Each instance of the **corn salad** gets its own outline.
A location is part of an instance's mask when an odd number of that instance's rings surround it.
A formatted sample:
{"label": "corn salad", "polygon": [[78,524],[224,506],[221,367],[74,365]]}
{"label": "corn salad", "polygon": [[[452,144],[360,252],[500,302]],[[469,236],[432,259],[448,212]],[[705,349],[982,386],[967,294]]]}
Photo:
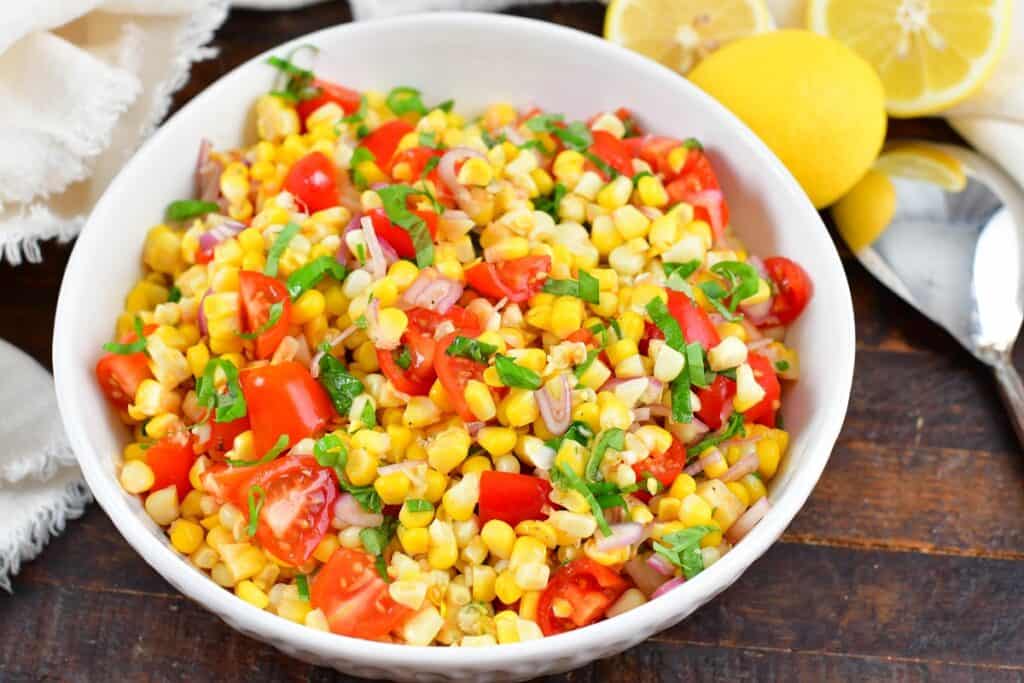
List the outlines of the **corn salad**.
{"label": "corn salad", "polygon": [[644,134],[629,110],[602,112],[585,122],[500,102],[467,119],[446,102],[430,107],[415,88],[359,92],[317,78],[287,59],[273,58],[281,82],[254,104],[258,140],[241,149],[200,148],[195,198],[172,202],[143,245],[144,276],[127,294],[114,339],[96,365],[97,380],[133,436],[124,451],[119,481],[166,531],[173,548],[247,603],[313,629],[396,643],[480,646],[519,642],[571,630],[642,605],[709,568],[768,512],[768,484],[778,470],[789,440],[780,418],[781,380],[797,380],[800,364],[783,333],[811,298],[811,283],[800,266],[780,256],[763,260],[749,255],[730,227],[728,205],[700,142]]}

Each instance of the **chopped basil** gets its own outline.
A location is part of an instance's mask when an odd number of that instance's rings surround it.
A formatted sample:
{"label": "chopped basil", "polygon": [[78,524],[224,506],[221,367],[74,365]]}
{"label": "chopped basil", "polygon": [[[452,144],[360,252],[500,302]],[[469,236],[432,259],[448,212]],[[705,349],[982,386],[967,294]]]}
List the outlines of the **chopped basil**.
{"label": "chopped basil", "polygon": [[486,363],[492,355],[497,352],[499,347],[462,336],[457,336],[447,348],[445,353],[449,356],[454,356],[463,357],[479,363]]}
{"label": "chopped basil", "polygon": [[618,177],[620,173],[597,155],[588,151],[583,152],[584,157],[593,163],[606,175],[613,179]]}
{"label": "chopped basil", "polygon": [[407,370],[411,365],[411,355],[407,347],[403,347],[398,354],[394,356],[395,363],[403,370]]}
{"label": "chopped basil", "polygon": [[274,445],[264,456],[257,460],[226,459],[226,462],[233,467],[248,467],[266,464],[272,461],[289,447],[289,436],[282,434],[278,438]]}
{"label": "chopped basil", "polygon": [[257,485],[249,487],[248,496],[248,500],[249,516],[247,530],[248,536],[252,537],[256,534],[258,526],[259,515],[262,508],[266,501],[266,493],[262,487]]}
{"label": "chopped basil", "polygon": [[123,343],[109,342],[104,344],[102,348],[108,352],[120,355],[128,355],[146,351],[147,345],[143,323],[139,316],[135,316],[133,323],[136,337],[135,341],[128,343]]}
{"label": "chopped basil", "polygon": [[[244,417],[247,413],[247,405],[239,381],[238,370],[235,365],[224,359],[215,358],[208,361],[202,375],[198,379],[196,385],[197,400],[200,405],[209,409],[215,409],[215,421],[223,423]],[[218,369],[224,374],[226,381],[226,391],[222,393],[218,392],[216,386],[216,373]]]}
{"label": "chopped basil", "polygon": [[377,190],[384,209],[390,221],[406,230],[410,237],[416,252],[416,259],[418,267],[423,268],[431,265],[434,260],[434,243],[425,220],[411,211],[407,207],[407,198],[411,195],[422,195],[424,192],[405,185],[390,185]]}
{"label": "chopped basil", "polygon": [[261,325],[258,329],[250,333],[239,333],[240,338],[252,340],[257,338],[271,329],[280,321],[283,311],[283,302],[274,302],[269,308],[269,316],[266,322]]}
{"label": "chopped basil", "polygon": [[358,487],[351,484],[347,479],[344,470],[348,460],[348,451],[341,439],[336,434],[326,434],[315,443],[313,453],[319,465],[326,467],[330,467],[334,469],[341,488],[353,496],[363,509],[375,513],[382,509],[382,501],[372,485]]}
{"label": "chopped basil", "polygon": [[370,400],[366,400],[360,414],[360,421],[364,427],[369,428],[376,427],[377,423],[376,416],[376,411],[373,404]]}
{"label": "chopped basil", "polygon": [[787,372],[790,368],[790,363],[785,360],[781,360],[774,363],[774,366],[777,372]]}
{"label": "chopped basil", "polygon": [[700,387],[706,387],[708,383],[704,370],[704,350],[699,342],[693,342],[686,345],[685,359],[686,363],[686,370],[689,375],[689,380],[692,385]]}
{"label": "chopped basil", "polygon": [[545,282],[542,291],[558,296],[574,296],[594,305],[599,304],[599,281],[583,269],[578,272],[578,280],[561,280],[548,278]]}
{"label": "chopped basil", "polygon": [[407,86],[399,86],[392,89],[389,93],[386,99],[386,104],[396,116],[401,116],[407,113],[415,113],[421,115],[427,114],[428,110],[422,100],[420,91],[414,88]]}
{"label": "chopped basil", "polygon": [[660,298],[655,298],[647,303],[646,309],[652,320],[664,335],[666,344],[673,349],[684,354],[686,342],[678,322],[669,312],[664,300]]}
{"label": "chopped basil", "polygon": [[518,145],[519,150],[524,150],[533,149],[538,151],[543,154],[547,154],[547,149],[542,141],[538,139],[532,139]]}
{"label": "chopped basil", "polygon": [[368,321],[364,313],[358,317],[354,322],[354,325],[359,329],[364,329],[362,330],[368,329]]}
{"label": "chopped basil", "polygon": [[328,255],[322,255],[299,268],[288,277],[286,284],[289,294],[293,300],[297,299],[302,293],[314,287],[322,280],[325,275],[329,275],[339,281],[345,280],[346,268],[334,258]]}
{"label": "chopped basil", "polygon": [[420,146],[427,147],[433,149],[439,149],[440,145],[437,138],[437,134],[432,131],[425,131],[419,133],[419,142]]}
{"label": "chopped basil", "polygon": [[585,470],[585,478],[589,481],[597,481],[600,470],[606,451],[610,448],[621,451],[624,447],[624,439],[625,433],[622,429],[616,428],[612,428],[607,430],[601,434],[587,462]]}
{"label": "chopped basil", "polygon": [[173,303],[179,302],[182,297],[182,292],[176,285],[172,285],[168,293],[168,302]]}
{"label": "chopped basil", "polygon": [[566,440],[574,441],[584,446],[588,444],[593,435],[593,431],[587,423],[580,421],[573,421],[567,429],[562,435],[545,442],[544,444],[556,452]]}
{"label": "chopped basil", "polygon": [[454,99],[448,99],[438,104],[436,108],[446,113],[451,113],[455,105]]}
{"label": "chopped basil", "polygon": [[349,162],[353,180],[357,187],[362,189],[366,188],[369,184],[364,174],[359,170],[359,166],[365,162],[372,162],[376,161],[376,157],[367,147],[360,146],[355,149]]}
{"label": "chopped basil", "polygon": [[736,261],[725,261],[714,264],[710,270],[714,273],[730,281],[731,288],[728,294],[729,302],[729,311],[734,312],[741,301],[757,293],[759,286],[759,276],[757,270],[749,264]]}
{"label": "chopped basil", "polygon": [[727,296],[728,292],[718,283],[713,281],[707,281],[698,285],[716,311],[726,320],[730,322],[735,322],[741,318],[722,303],[722,299]]}
{"label": "chopped basil", "polygon": [[316,53],[320,51],[315,46],[306,44],[298,46],[285,58],[274,56],[268,58],[267,63],[276,68],[280,73],[280,77],[284,79],[283,83],[279,80],[277,86],[269,93],[293,103],[314,98],[320,94],[320,89],[314,85],[315,76],[312,71],[296,66],[291,59],[301,50],[307,49]]}
{"label": "chopped basil", "polygon": [[565,118],[560,114],[538,114],[528,119],[525,123],[526,128],[534,132],[541,133],[549,133],[558,126],[555,124],[562,122]]}
{"label": "chopped basil", "polygon": [[735,412],[729,418],[727,424],[724,429],[719,432],[709,435],[695,445],[688,448],[687,453],[689,457],[694,457],[700,455],[703,451],[715,446],[735,436],[745,434],[743,414]]}
{"label": "chopped basil", "polygon": [[700,551],[700,543],[704,536],[717,529],[707,525],[690,527],[665,535],[661,540],[669,544],[669,546],[657,541],[653,542],[654,550],[673,564],[681,568],[685,577],[690,580],[704,569],[702,555]]}
{"label": "chopped basil", "polygon": [[577,474],[567,462],[562,461],[550,471],[552,483],[564,489],[572,489],[577,491],[587,502],[600,530],[605,537],[610,536],[612,532],[601,507],[594,494],[583,479]]}
{"label": "chopped basil", "polygon": [[703,147],[699,140],[695,138],[691,137],[684,140],[682,144],[686,149],[693,150],[703,151]]}
{"label": "chopped basil", "polygon": [[362,123],[368,110],[368,103],[365,95],[360,95],[360,103],[357,111],[342,118],[341,121],[345,123]]}
{"label": "chopped basil", "polygon": [[424,499],[406,499],[405,504],[408,511],[412,513],[429,512],[434,512],[434,505],[430,502]]}
{"label": "chopped basil", "polygon": [[596,323],[587,329],[597,337],[599,336],[601,341],[601,347],[604,348],[609,345],[609,331],[607,327],[599,323]]}
{"label": "chopped basil", "polygon": [[617,336],[620,340],[624,337],[620,326],[618,321],[614,318],[609,321],[610,328],[611,327]]}
{"label": "chopped basil", "polygon": [[339,484],[342,489],[351,494],[363,509],[372,513],[378,513],[383,509],[383,504],[373,485],[359,486],[354,486],[345,479],[339,477]]}
{"label": "chopped basil", "polygon": [[293,222],[289,222],[278,234],[268,252],[267,259],[264,269],[264,274],[271,277],[276,277],[278,272],[278,262],[290,242],[300,230],[300,226]]}
{"label": "chopped basil", "polygon": [[218,211],[220,207],[218,203],[192,199],[186,199],[173,201],[167,206],[165,214],[166,219],[170,221],[183,221],[192,219],[210,213]]}
{"label": "chopped basil", "polygon": [[641,171],[633,176],[632,179],[634,187],[636,187],[641,179],[646,176],[654,177],[652,173],[648,171]]}
{"label": "chopped basil", "polygon": [[564,117],[559,114],[539,114],[526,121],[525,126],[530,130],[537,133],[549,133],[559,138],[567,148],[580,152],[585,151],[594,142],[591,132],[585,123],[577,121],[564,125]]}
{"label": "chopped basil", "polygon": [[310,602],[310,594],[308,580],[307,576],[304,574],[298,574],[295,579],[299,597],[301,601]]}
{"label": "chopped basil", "polygon": [[596,349],[592,349],[587,352],[587,355],[584,361],[574,369],[573,373],[576,378],[579,379],[587,372],[595,360],[598,356],[600,352]]}
{"label": "chopped basil", "polygon": [[672,406],[672,418],[675,422],[684,423],[690,423],[693,419],[693,414],[691,398],[691,383],[689,374],[684,370],[677,378],[673,380],[670,386]]}
{"label": "chopped basil", "polygon": [[511,358],[498,354],[495,358],[495,365],[501,382],[506,386],[534,390],[540,389],[542,383],[540,376],[532,370],[519,365]]}
{"label": "chopped basil", "polygon": [[366,250],[365,246],[363,242],[358,242],[356,245],[356,256],[358,261],[361,265],[365,265],[366,261]]}
{"label": "chopped basil", "polygon": [[662,263],[666,277],[669,279],[676,277],[683,280],[687,279],[691,275],[699,269],[702,263],[698,258],[690,261],[679,263]]}
{"label": "chopped basil", "polygon": [[348,371],[342,362],[330,353],[325,353],[320,357],[318,379],[327,391],[336,410],[341,415],[348,415],[350,409],[355,398],[364,392],[364,385]]}
{"label": "chopped basil", "polygon": [[427,160],[422,171],[420,175],[420,180],[425,178],[437,167],[440,162],[441,157],[437,156],[433,156]]}
{"label": "chopped basil", "polygon": [[494,138],[487,130],[481,130],[481,139],[488,148],[492,148],[497,145],[503,143],[507,140],[507,136],[503,133]]}
{"label": "chopped basil", "polygon": [[561,183],[556,183],[554,187],[551,195],[537,198],[534,202],[534,206],[536,210],[545,212],[557,221],[559,220],[558,212],[560,204],[567,192],[567,188]]}
{"label": "chopped basil", "polygon": [[378,527],[361,529],[359,537],[365,551],[376,557],[375,564],[380,575],[386,581],[390,581],[387,571],[387,564],[383,555],[397,528],[397,519],[393,517],[385,517],[383,523]]}

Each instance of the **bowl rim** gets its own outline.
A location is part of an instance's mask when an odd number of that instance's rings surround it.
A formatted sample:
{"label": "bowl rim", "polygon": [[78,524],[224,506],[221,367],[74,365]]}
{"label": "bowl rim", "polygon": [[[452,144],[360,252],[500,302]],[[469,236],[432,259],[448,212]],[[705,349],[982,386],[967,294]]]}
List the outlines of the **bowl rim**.
{"label": "bowl rim", "polygon": [[666,595],[616,617],[577,630],[532,641],[485,648],[463,648],[393,644],[359,639],[311,629],[250,605],[205,577],[200,578],[186,560],[152,534],[139,520],[115,480],[104,472],[76,406],[71,371],[75,356],[73,331],[64,324],[73,286],[87,258],[77,242],[64,274],[57,307],[53,344],[53,365],[59,408],[71,444],[94,496],[120,533],[153,569],[182,593],[236,628],[241,624],[293,652],[304,648],[368,665],[385,665],[400,656],[401,667],[440,672],[455,664],[467,671],[482,672],[543,657],[562,658],[569,648],[594,651],[596,657],[617,643],[634,644],[634,635],[698,608],[730,585],[777,540],[810,495],[827,462],[844,421],[853,380],[855,335],[852,300],[837,250],[813,206],[788,170],[757,136],[721,104],[679,74],[632,51],[576,29],[529,18],[474,12],[435,12],[329,26],[295,38],[258,54],[217,79],[160,126],[118,173],[100,198],[82,231],[82,237],[92,233],[94,220],[120,193],[125,172],[150,148],[160,146],[167,131],[184,112],[210,106],[228,81],[274,54],[323,35],[437,24],[484,31],[497,27],[547,34],[573,46],[612,52],[617,59],[667,87],[687,89],[689,96],[700,99],[754,151],[757,161],[792,198],[801,222],[819,226],[821,231],[806,238],[818,240],[825,269],[837,273],[842,285],[836,294],[844,304],[829,335],[834,350],[830,394],[819,406],[822,427],[809,436],[805,447],[813,456],[793,477],[785,492],[773,500],[772,509],[745,539],[717,562],[714,569],[702,573]]}

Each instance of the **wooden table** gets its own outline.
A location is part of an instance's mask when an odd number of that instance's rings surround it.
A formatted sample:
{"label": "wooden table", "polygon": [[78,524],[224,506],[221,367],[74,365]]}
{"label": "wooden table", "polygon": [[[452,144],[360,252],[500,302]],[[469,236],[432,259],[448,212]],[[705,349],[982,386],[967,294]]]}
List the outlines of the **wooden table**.
{"label": "wooden table", "polygon": [[[1024,598],[1019,587],[1024,580],[1024,462],[987,371],[944,334],[879,285],[844,251],[857,317],[857,368],[848,417],[829,465],[809,502],[780,541],[731,588],[684,622],[624,654],[552,680],[564,681],[795,680],[1007,681],[1024,679]],[[13,597],[0,597],[0,680],[150,681],[338,680],[337,674],[287,658],[272,648],[239,635],[172,589],[125,543],[95,504],[16,577]],[[71,246],[48,244],[41,264],[0,267],[0,334],[49,366],[52,323],[59,283]],[[351,19],[345,3],[288,13],[234,12],[215,38],[221,56],[194,68],[192,79],[176,100],[178,106],[236,65],[271,46],[301,34]],[[597,4],[555,6],[518,12],[599,33],[603,9]],[[938,121],[911,121],[894,127],[893,135],[952,140],[955,134]]]}

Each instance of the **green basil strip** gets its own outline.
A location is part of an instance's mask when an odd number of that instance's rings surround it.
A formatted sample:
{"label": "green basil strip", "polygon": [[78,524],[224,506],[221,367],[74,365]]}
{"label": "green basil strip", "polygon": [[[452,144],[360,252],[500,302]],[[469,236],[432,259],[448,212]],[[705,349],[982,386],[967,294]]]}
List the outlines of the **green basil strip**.
{"label": "green basil strip", "polygon": [[610,448],[621,451],[624,447],[624,440],[625,432],[617,428],[612,428],[602,433],[596,444],[586,465],[585,472],[585,476],[588,481],[597,481],[600,470],[606,451]]}
{"label": "green basil strip", "polygon": [[[259,486],[251,486],[248,492],[248,500],[249,516],[247,530],[248,536],[255,536],[258,526],[258,520],[260,512],[266,500],[266,492]],[[256,500],[258,494],[259,500]]]}
{"label": "green basil strip", "polygon": [[271,329],[280,321],[283,311],[283,302],[274,302],[269,308],[269,316],[267,321],[256,330],[250,333],[239,333],[239,337],[249,340],[254,340]]}
{"label": "green basil strip", "polygon": [[692,385],[699,387],[704,387],[708,384],[704,369],[704,351],[699,342],[693,342],[686,345],[685,359],[686,361],[686,370],[689,375],[689,380]]}
{"label": "green basil strip", "polygon": [[113,342],[105,343],[102,348],[108,352],[120,355],[128,355],[145,351],[147,347],[147,342],[144,333],[144,327],[140,317],[136,316],[133,321],[133,325],[136,336],[136,340],[130,343],[125,344]]}
{"label": "green basil strip", "polygon": [[322,255],[299,268],[288,277],[286,284],[291,300],[295,300],[304,292],[313,288],[327,275],[339,281],[343,281],[346,275],[346,268],[334,258],[327,255]]}
{"label": "green basil strip", "polygon": [[300,600],[307,602],[310,602],[310,594],[308,580],[307,576],[303,574],[299,574],[295,578],[297,588]]}
{"label": "green basil strip", "polygon": [[278,272],[278,262],[290,242],[300,230],[300,226],[294,222],[290,222],[280,231],[268,252],[267,259],[264,269],[264,274],[271,277],[276,277]]}
{"label": "green basil strip", "polygon": [[[197,399],[200,405],[209,409],[215,409],[215,421],[223,423],[244,417],[247,413],[247,405],[240,384],[237,368],[227,360],[216,358],[208,361],[202,375],[197,382],[196,387]],[[223,394],[217,391],[215,381],[218,368],[224,373],[226,381],[226,390]]]}
{"label": "green basil strip", "polygon": [[612,532],[601,507],[594,494],[583,479],[579,477],[568,463],[563,461],[550,472],[557,473],[552,481],[560,484],[565,488],[575,489],[587,502],[590,507],[599,528],[604,536],[611,536]]}
{"label": "green basil strip", "polygon": [[665,336],[665,341],[672,349],[684,354],[686,342],[678,322],[669,312],[663,299],[655,298],[648,302],[646,309],[652,320]]}
{"label": "green basil strip", "polygon": [[377,191],[387,215],[390,221],[406,230],[409,235],[415,249],[417,265],[422,268],[432,265],[434,261],[434,243],[425,220],[408,209],[406,203],[409,195],[424,195],[424,192],[405,185],[391,185],[382,188]]}
{"label": "green basil strip", "polygon": [[511,358],[498,354],[495,358],[495,365],[501,382],[506,386],[534,390],[539,389],[542,384],[541,377],[531,369],[520,366]]}
{"label": "green basil strip", "polygon": [[165,218],[170,221],[186,221],[210,213],[217,212],[220,208],[218,203],[192,199],[185,199],[171,202],[167,207],[165,213]]}
{"label": "green basil strip", "polygon": [[712,434],[706,437],[695,445],[688,448],[687,451],[688,456],[692,458],[700,455],[703,451],[715,446],[737,435],[741,436],[745,434],[745,428],[742,414],[734,412],[730,417],[726,426],[723,430],[718,433]]}
{"label": "green basil strip", "polygon": [[231,459],[227,459],[226,462],[233,467],[249,467],[262,465],[271,462],[289,447],[289,436],[282,434],[278,438],[274,445],[262,458],[253,461],[247,460]]}
{"label": "green basil strip", "polygon": [[355,398],[365,391],[363,384],[347,370],[343,363],[330,353],[325,352],[320,359],[318,380],[327,391],[337,412],[343,416],[348,415]]}
{"label": "green basil strip", "polygon": [[490,357],[497,352],[499,347],[462,336],[457,336],[447,348],[445,353],[449,356],[458,357],[463,357],[479,363],[487,363]]}
{"label": "green basil strip", "polygon": [[397,117],[409,113],[413,113],[424,115],[428,113],[428,109],[424,104],[421,97],[421,92],[414,88],[407,86],[399,86],[392,89],[387,96],[386,101],[387,106]]}

